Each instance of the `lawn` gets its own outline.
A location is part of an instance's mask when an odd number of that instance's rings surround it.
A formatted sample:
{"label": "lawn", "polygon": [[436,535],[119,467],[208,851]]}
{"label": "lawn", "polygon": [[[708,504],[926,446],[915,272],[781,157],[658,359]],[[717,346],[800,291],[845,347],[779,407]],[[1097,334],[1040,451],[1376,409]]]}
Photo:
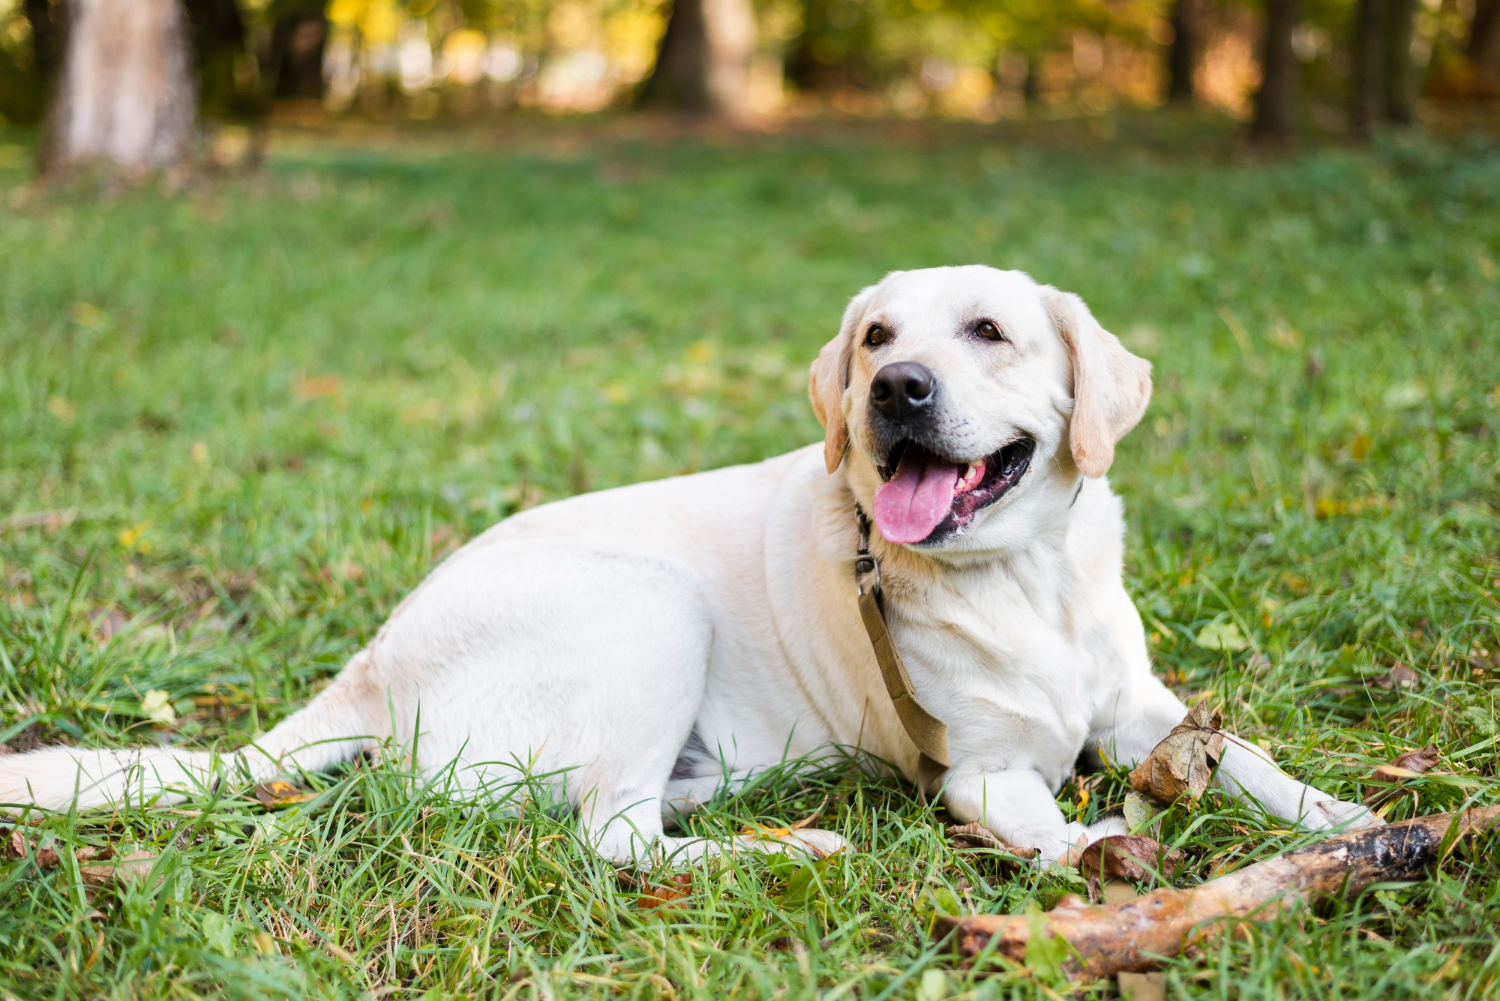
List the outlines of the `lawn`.
{"label": "lawn", "polygon": [[[1156,397],[1111,472],[1129,512],[1127,583],[1146,621],[1156,666],[1184,695],[1207,697],[1297,776],[1358,799],[1374,766],[1431,743],[1444,758],[1387,804],[1389,820],[1499,799],[1500,543],[1500,152],[1491,140],[1395,140],[1372,151],[1317,147],[1266,159],[1235,151],[1214,123],[1166,132],[1144,119],[1107,130],[1076,127],[843,126],[766,136],[665,136],[626,121],[355,135],[280,134],[260,172],[206,179],[179,191],[31,191],[23,137],[0,135],[0,741],[19,751],[51,742],[233,746],[305,703],[445,552],[507,514],[553,497],[770,456],[821,436],[805,397],[805,369],[853,293],[891,269],[976,261],[1015,268],[1083,295],[1105,325],[1156,364]],[[1109,996],[1113,985],[1067,987],[1045,968],[961,970],[926,934],[936,914],[953,909],[1016,912],[1082,889],[1070,870],[1013,875],[945,843],[944,818],[904,789],[846,768],[770,779],[693,820],[703,834],[819,816],[856,847],[803,872],[748,857],[705,865],[671,907],[641,907],[641,889],[579,849],[571,818],[465,802],[389,760],[301,780],[317,796],[273,811],[232,783],[186,804],[34,818],[27,837],[63,849],[60,866],[0,860],[0,997],[784,997]],[[1495,838],[1451,857],[1432,878],[1267,924],[1167,967],[1171,996],[1215,998],[1488,998],[1500,995],[1500,862]],[[1189,854],[1181,885],[1305,840],[1213,795],[1158,817],[1161,838]],[[157,856],[155,875],[123,886],[86,887],[69,849],[107,845]],[[1128,787],[1118,771],[1069,783],[1059,800],[1086,820],[1119,806]]]}

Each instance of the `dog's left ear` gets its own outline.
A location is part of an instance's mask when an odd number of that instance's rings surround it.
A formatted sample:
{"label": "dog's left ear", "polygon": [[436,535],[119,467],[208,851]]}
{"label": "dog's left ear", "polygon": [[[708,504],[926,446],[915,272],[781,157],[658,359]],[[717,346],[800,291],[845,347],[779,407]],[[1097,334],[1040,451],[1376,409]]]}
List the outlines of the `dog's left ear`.
{"label": "dog's left ear", "polygon": [[1129,352],[1113,334],[1103,329],[1079,296],[1047,287],[1043,291],[1047,311],[1068,348],[1072,360],[1074,405],[1070,426],[1071,449],[1076,466],[1087,477],[1102,477],[1112,464],[1116,443],[1139,422],[1147,407],[1152,391],[1151,363]]}
{"label": "dog's left ear", "polygon": [[825,463],[829,474],[835,473],[841,463],[848,445],[847,425],[842,406],[844,394],[848,386],[855,328],[864,312],[872,288],[864,290],[852,299],[844,313],[839,333],[823,347],[810,368],[809,395],[814,411],[825,430]]}

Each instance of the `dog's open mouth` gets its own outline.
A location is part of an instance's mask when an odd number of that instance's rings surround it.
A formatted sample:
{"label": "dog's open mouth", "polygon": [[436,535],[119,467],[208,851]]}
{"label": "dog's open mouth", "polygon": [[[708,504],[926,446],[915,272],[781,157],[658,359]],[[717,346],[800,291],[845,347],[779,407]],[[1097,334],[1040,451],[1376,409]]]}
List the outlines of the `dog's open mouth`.
{"label": "dog's open mouth", "polygon": [[874,496],[873,515],[883,537],[891,543],[917,543],[964,529],[979,510],[994,503],[1020,481],[1028,468],[1036,443],[1023,435],[989,456],[969,461],[957,461],[937,455],[912,442],[900,441],[891,451],[880,471],[883,481]]}

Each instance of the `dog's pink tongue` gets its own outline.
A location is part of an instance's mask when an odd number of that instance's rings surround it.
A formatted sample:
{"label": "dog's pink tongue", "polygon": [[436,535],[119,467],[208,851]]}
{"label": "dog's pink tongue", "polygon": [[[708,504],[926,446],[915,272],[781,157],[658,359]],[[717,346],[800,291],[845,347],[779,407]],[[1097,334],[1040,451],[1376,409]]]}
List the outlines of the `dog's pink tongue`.
{"label": "dog's pink tongue", "polygon": [[914,446],[907,448],[892,479],[884,483],[876,490],[873,503],[874,518],[883,537],[889,542],[902,544],[919,542],[927,537],[950,514],[960,473],[957,465],[931,455]]}

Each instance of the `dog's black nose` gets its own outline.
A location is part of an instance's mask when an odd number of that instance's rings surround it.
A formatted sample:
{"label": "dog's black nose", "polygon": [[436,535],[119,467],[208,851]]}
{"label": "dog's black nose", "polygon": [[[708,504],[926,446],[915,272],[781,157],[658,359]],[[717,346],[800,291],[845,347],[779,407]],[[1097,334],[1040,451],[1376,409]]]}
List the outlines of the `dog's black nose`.
{"label": "dog's black nose", "polygon": [[914,417],[931,403],[935,394],[935,380],[933,374],[927,367],[915,362],[896,362],[882,367],[872,379],[870,397],[872,405],[889,419],[900,421]]}

